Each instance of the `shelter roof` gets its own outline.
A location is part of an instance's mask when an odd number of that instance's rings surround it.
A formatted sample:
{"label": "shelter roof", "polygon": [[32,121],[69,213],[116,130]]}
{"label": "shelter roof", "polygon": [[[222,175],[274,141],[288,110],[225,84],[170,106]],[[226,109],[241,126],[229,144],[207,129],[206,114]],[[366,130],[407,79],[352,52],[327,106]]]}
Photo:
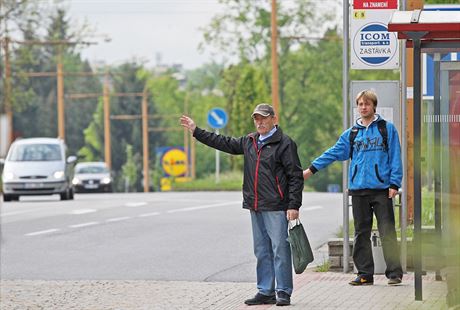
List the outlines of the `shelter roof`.
{"label": "shelter roof", "polygon": [[388,32],[397,32],[399,39],[408,39],[408,46],[412,45],[410,41],[416,37],[421,39],[422,42],[437,42],[436,47],[441,48],[448,48],[452,50],[458,50],[460,46],[460,11],[446,11],[442,10],[438,11],[433,11],[416,10],[412,11],[395,11],[388,25]]}

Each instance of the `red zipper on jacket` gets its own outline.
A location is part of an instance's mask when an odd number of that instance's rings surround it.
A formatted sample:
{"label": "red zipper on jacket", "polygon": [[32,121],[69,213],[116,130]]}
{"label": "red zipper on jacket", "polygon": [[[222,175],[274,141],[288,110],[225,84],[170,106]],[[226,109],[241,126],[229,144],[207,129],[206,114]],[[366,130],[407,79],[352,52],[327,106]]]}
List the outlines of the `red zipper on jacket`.
{"label": "red zipper on jacket", "polygon": [[279,193],[281,197],[281,199],[284,199],[284,195],[281,189],[281,186],[280,185],[278,176],[276,176],[276,182]]}
{"label": "red zipper on jacket", "polygon": [[258,172],[259,168],[261,151],[262,149],[259,150],[256,142],[254,137],[253,140],[253,144],[257,153],[257,158],[255,174],[254,183],[254,193],[255,195],[254,208],[256,212],[258,209],[258,193],[257,189],[258,185]]}

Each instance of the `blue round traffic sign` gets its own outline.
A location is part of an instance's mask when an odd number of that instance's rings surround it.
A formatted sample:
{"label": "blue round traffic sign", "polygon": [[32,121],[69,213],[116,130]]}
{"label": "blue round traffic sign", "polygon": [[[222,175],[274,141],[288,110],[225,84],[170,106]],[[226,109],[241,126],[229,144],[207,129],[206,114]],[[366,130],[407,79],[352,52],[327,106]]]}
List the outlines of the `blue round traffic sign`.
{"label": "blue round traffic sign", "polygon": [[208,124],[211,128],[217,129],[224,128],[226,125],[228,121],[228,117],[226,111],[221,108],[212,108],[208,113],[208,118],[207,116]]}

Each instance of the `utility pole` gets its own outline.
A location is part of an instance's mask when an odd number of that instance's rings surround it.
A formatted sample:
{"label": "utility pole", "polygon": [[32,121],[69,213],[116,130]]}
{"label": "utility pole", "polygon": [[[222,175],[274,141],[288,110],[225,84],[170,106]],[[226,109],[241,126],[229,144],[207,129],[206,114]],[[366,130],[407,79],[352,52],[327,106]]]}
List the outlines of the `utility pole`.
{"label": "utility pole", "polygon": [[[186,166],[187,168],[185,177],[190,177],[191,175],[191,166],[195,163],[189,161],[191,157],[192,156],[189,157],[191,149],[190,146],[190,140],[189,138],[191,134],[190,133],[186,128],[183,129],[184,133],[184,151],[186,155],[187,162]],[[188,106],[189,94],[187,91],[186,96],[184,102],[184,109],[183,114],[188,115],[189,114],[188,110]]]}
{"label": "utility pole", "polygon": [[65,140],[65,123],[64,100],[64,86],[63,71],[62,54],[62,50],[61,46],[58,46],[57,65],[56,69],[57,75],[57,106],[58,128],[58,137]]}
{"label": "utility pole", "polygon": [[107,74],[106,75],[103,88],[103,93],[77,93],[65,95],[67,99],[82,99],[103,97],[104,109],[104,153],[105,161],[108,167],[111,168],[111,142],[110,123],[110,119],[118,119],[115,117],[110,117],[110,96],[123,97],[142,97],[144,93],[137,92],[115,93],[110,94],[109,89],[109,82]]}
{"label": "utility pole", "polygon": [[142,127],[143,149],[143,163],[144,179],[143,177],[144,185],[144,192],[149,192],[149,151],[148,128],[148,113],[147,96],[148,98],[147,84],[146,84],[143,91],[142,102]]}
{"label": "utility pole", "polygon": [[276,115],[278,115],[278,121],[280,121],[279,93],[278,65],[277,54],[277,11],[276,0],[272,0],[271,3],[271,55],[272,77],[272,102]]}
{"label": "utility pole", "polygon": [[104,125],[104,156],[105,162],[110,170],[112,166],[111,155],[111,145],[110,122],[110,102],[109,85],[109,81],[108,72],[106,72],[104,79],[103,93]]}
{"label": "utility pole", "polygon": [[[64,99],[64,76],[62,56],[62,45],[76,45],[81,44],[86,45],[97,44],[93,42],[87,42],[81,41],[77,42],[73,42],[66,40],[51,40],[46,41],[34,40],[18,41],[16,40],[11,42],[19,44],[32,45],[53,45],[58,46],[58,50],[56,60],[56,72],[38,73],[34,76],[56,76],[57,80],[57,107],[58,129],[58,137],[65,140],[65,122]],[[31,72],[28,76],[33,76]]]}
{"label": "utility pole", "polygon": [[9,58],[9,47],[10,39],[7,35],[2,41],[5,55],[4,58],[5,71],[4,84],[4,105],[9,131],[8,140],[6,145],[7,149],[12,142],[14,138],[13,116],[13,112],[11,98],[11,66]]}

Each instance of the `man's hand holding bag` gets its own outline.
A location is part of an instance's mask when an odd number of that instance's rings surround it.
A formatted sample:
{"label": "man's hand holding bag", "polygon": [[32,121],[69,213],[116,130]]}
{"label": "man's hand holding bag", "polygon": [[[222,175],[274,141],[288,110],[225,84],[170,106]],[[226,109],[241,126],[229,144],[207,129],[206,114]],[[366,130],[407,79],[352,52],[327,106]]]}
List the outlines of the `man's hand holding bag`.
{"label": "man's hand holding bag", "polygon": [[290,220],[289,223],[289,229],[288,231],[289,235],[288,240],[291,246],[291,249],[294,269],[296,274],[302,273],[306,268],[308,264],[314,260],[313,253],[308,239],[302,224],[299,219],[296,219],[294,226]]}

